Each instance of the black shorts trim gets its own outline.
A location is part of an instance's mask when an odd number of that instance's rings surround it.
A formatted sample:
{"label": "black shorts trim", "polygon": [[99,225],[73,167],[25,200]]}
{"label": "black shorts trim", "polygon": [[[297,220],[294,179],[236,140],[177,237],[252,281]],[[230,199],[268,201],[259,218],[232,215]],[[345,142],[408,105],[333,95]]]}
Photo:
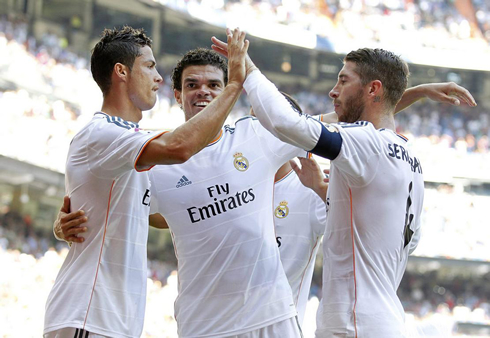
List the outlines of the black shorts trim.
{"label": "black shorts trim", "polygon": [[75,334],[73,338],[88,338],[89,334],[89,331],[82,329],[77,328],[75,332]]}

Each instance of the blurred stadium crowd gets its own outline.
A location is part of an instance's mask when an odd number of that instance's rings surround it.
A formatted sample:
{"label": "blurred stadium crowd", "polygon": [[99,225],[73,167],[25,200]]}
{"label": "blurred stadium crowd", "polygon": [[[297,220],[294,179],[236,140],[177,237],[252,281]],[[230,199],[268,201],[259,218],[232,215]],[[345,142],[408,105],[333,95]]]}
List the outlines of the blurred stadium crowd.
{"label": "blurred stadium crowd", "polygon": [[[101,95],[88,69],[88,60],[67,51],[65,40],[48,34],[38,41],[28,35],[26,21],[10,20],[4,17],[0,22],[0,123],[3,127],[0,137],[0,154],[63,173],[69,143],[75,134],[101,105]],[[281,1],[185,1],[159,0],[163,5],[197,12],[202,4],[211,3],[215,11],[231,14],[234,7],[253,13],[260,19],[296,25],[319,34],[338,36],[341,28],[344,35],[361,39],[368,37],[373,40],[390,39],[386,34],[399,34],[388,28],[394,25],[415,36],[409,37],[425,43],[450,41],[471,37],[486,49],[490,38],[490,3],[483,1],[473,1],[480,9],[476,12],[477,28],[473,27],[443,1],[364,1],[363,15],[357,9],[361,2],[345,0],[320,2],[312,1]],[[29,215],[21,215],[4,207],[0,211],[0,265],[7,273],[0,274],[0,337],[29,337],[34,330],[41,331],[44,302],[66,254],[66,244],[55,241],[50,231],[37,227]],[[410,138],[419,153],[426,172],[445,170],[456,171],[471,168],[477,176],[490,172],[490,113],[482,107],[470,109],[438,105],[423,100],[397,116],[398,130]],[[490,196],[473,194],[449,185],[438,184],[426,189],[424,212],[424,233],[415,254],[419,256],[477,260],[490,262],[490,232],[486,211],[490,201]],[[431,271],[431,278],[415,272],[406,272],[399,293],[407,312],[419,319],[439,315],[451,322],[462,320],[490,324],[490,271],[480,278],[459,277],[449,282]],[[146,337],[175,337],[176,325],[173,316],[173,304],[177,291],[175,263],[171,247],[166,246],[165,253],[169,258],[162,260],[153,247],[149,246],[150,259],[148,268],[149,288],[145,331]],[[173,129],[184,121],[183,114],[174,100],[168,73],[164,77],[155,108],[145,113],[140,126],[154,129]],[[302,88],[282,88],[297,98],[306,113],[315,115],[330,111],[332,106],[326,93],[315,93]],[[242,97],[229,119],[229,123],[248,113],[248,102]],[[317,275],[312,290],[312,307],[317,306],[320,283]],[[325,41],[327,45],[335,45],[335,41]]]}
{"label": "blurred stadium crowd", "polygon": [[[422,48],[433,48],[439,50],[465,51],[470,49],[481,52],[489,52],[490,30],[490,4],[485,0],[467,1],[423,0],[418,1],[410,0],[331,0],[323,1],[301,0],[276,0],[272,1],[258,0],[241,1],[237,0],[221,0],[217,1],[195,0],[184,1],[178,0],[153,0],[169,7],[186,12],[198,19],[225,27],[229,22],[237,23],[241,27],[250,31],[255,27],[257,32],[264,31],[274,31],[275,35],[286,27],[292,27],[284,41],[306,41],[312,34],[316,41],[315,48],[341,53],[346,53],[360,45],[373,47],[377,44],[390,45],[391,50],[402,51],[404,55],[411,55],[415,59]],[[422,56],[426,59],[432,57],[426,53]],[[446,59],[452,56],[446,54]],[[292,32],[297,38],[292,37]]]}

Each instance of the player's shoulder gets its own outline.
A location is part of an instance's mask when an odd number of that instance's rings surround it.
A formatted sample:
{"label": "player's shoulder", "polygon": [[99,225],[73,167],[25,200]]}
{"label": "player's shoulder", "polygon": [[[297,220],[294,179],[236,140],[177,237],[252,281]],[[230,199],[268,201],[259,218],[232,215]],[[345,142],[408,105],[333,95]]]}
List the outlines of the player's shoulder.
{"label": "player's shoulder", "polygon": [[409,142],[409,139],[405,136],[390,129],[382,128],[380,129],[378,129],[378,131],[382,137],[396,142],[405,144]]}
{"label": "player's shoulder", "polygon": [[78,136],[87,140],[90,145],[98,144],[99,146],[104,147],[120,138],[122,134],[130,132],[150,133],[147,131],[140,130],[138,124],[125,120],[119,117],[109,115],[99,112],[94,114],[93,118],[88,123],[79,133]]}
{"label": "player's shoulder", "polygon": [[371,122],[365,121],[357,121],[353,123],[338,122],[340,123],[331,124],[330,126],[335,128],[341,135],[344,140],[345,137],[354,138],[376,138],[380,137],[379,133]]}
{"label": "player's shoulder", "polygon": [[333,125],[339,127],[343,129],[350,129],[355,128],[353,129],[361,130],[374,129],[374,125],[370,122],[366,121],[357,121],[352,123],[344,122],[338,122],[331,125]]}
{"label": "player's shoulder", "polygon": [[119,128],[122,130],[127,130],[134,129],[138,130],[139,128],[138,124],[130,121],[127,121],[117,116],[113,116],[106,114],[102,112],[98,112],[94,114],[92,121],[94,124],[101,125],[99,126],[118,130]]}
{"label": "player's shoulder", "polygon": [[225,125],[224,128],[225,133],[230,134],[235,134],[235,132],[239,131],[243,131],[249,129],[254,124],[260,124],[256,118],[252,116],[245,116],[235,121],[234,126],[229,125]]}

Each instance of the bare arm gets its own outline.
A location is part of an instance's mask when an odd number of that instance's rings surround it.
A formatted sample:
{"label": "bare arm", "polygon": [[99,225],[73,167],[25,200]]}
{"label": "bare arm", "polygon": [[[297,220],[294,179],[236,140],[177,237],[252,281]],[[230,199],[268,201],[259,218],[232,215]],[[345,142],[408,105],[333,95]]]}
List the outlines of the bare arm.
{"label": "bare arm", "polygon": [[155,228],[160,229],[169,229],[168,224],[166,220],[162,215],[157,213],[158,214],[151,214],[149,217],[149,225]]}
{"label": "bare arm", "polygon": [[[439,103],[448,103],[457,106],[461,104],[466,104],[472,107],[477,106],[476,102],[471,94],[467,89],[452,82],[444,83],[423,84],[406,89],[401,99],[395,109],[395,114],[399,113],[420,99],[427,98]],[[335,112],[324,114],[321,115],[321,121],[327,123],[338,123],[338,118]]]}
{"label": "bare arm", "polygon": [[232,35],[228,35],[229,52],[228,65],[229,73],[228,75],[229,81],[223,92],[198,114],[172,132],[168,132],[153,140],[147,145],[137,162],[137,166],[147,166],[157,164],[171,164],[182,163],[186,161],[193,155],[209,144],[220,130],[232,108],[242,92],[243,84],[246,75],[245,60],[249,44],[248,40],[245,40],[245,33],[235,30]]}
{"label": "bare arm", "polygon": [[461,104],[466,104],[472,107],[477,106],[476,102],[470,92],[466,89],[452,82],[445,83],[423,84],[413,87],[407,89],[400,100],[395,109],[395,113],[398,113],[422,98],[428,98],[436,102],[447,103],[457,106]]}
{"label": "bare arm", "polygon": [[[264,76],[253,64],[249,58],[247,58],[247,78],[244,83],[244,87],[256,116],[260,122],[262,126],[282,141],[306,150],[323,157],[331,159],[336,158],[340,149],[341,141],[340,134],[335,130],[326,128],[322,123],[315,119],[310,119],[307,115],[298,114],[291,106],[284,96],[278,91],[277,87]],[[227,44],[213,37],[213,49],[222,55],[227,56]]]}
{"label": "bare arm", "polygon": [[82,237],[77,236],[82,233],[87,231],[86,227],[81,225],[86,222],[87,222],[87,218],[84,214],[84,210],[79,210],[70,214],[70,200],[68,196],[65,196],[64,199],[63,204],[59,211],[58,216],[54,223],[53,227],[53,231],[56,239],[68,242],[70,244],[73,242],[78,243],[82,243],[85,239]]}

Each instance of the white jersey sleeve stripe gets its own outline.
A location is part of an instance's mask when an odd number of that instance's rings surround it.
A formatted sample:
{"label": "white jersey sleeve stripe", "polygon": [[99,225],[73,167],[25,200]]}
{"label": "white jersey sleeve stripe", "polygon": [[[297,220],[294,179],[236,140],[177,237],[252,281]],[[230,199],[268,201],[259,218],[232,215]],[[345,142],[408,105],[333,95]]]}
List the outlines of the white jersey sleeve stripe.
{"label": "white jersey sleeve stripe", "polygon": [[353,214],[353,206],[352,191],[349,187],[350,214],[350,222],[351,234],[352,248],[353,256],[352,254],[353,266],[354,288],[354,298],[353,313],[353,317],[355,332],[355,338],[356,338],[358,337],[357,330],[356,305],[357,305],[357,287],[356,270],[355,247],[354,235]]}
{"label": "white jersey sleeve stripe", "polygon": [[151,166],[147,168],[138,169],[137,165],[136,165],[141,155],[148,144],[153,140],[168,132],[169,131],[166,131],[156,135],[152,138],[151,138],[142,145],[139,151],[136,159],[134,163],[134,167],[137,172],[142,172],[147,171],[154,167],[154,165]]}
{"label": "white jersey sleeve stripe", "polygon": [[103,250],[106,237],[107,228],[109,212],[110,210],[111,201],[113,188],[115,183],[115,179],[112,183],[109,194],[108,204],[107,208],[106,217],[104,228],[104,231],[101,243],[101,247],[96,271],[93,285],[91,293],[90,299],[84,321],[83,328],[81,329],[85,330],[85,326],[87,321],[94,292],[95,292],[95,288],[97,280],[99,268],[100,266]]}

